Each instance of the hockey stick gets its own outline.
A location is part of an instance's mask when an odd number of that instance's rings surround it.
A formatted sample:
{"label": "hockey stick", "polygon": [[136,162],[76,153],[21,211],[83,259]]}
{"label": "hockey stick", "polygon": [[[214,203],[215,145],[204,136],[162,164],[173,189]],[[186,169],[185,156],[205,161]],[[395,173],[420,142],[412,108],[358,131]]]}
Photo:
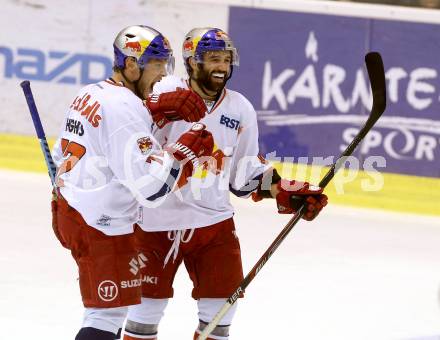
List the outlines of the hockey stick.
{"label": "hockey stick", "polygon": [[[365,61],[371,85],[373,97],[373,105],[369,116],[365,124],[350,144],[326,174],[319,184],[320,187],[325,188],[335,174],[343,164],[347,156],[350,156],[358,145],[380,117],[384,111],[386,106],[386,93],[384,68],[381,56],[376,52],[370,52],[365,57]],[[303,215],[305,206],[303,203],[294,215],[276,238],[236,289],[213,319],[204,329],[199,335],[198,340],[206,340],[210,334],[219,323],[224,316],[256,276],[259,272]]]}
{"label": "hockey stick", "polygon": [[37,136],[40,142],[40,146],[43,153],[48,170],[49,175],[52,183],[53,188],[56,189],[56,183],[55,179],[56,175],[56,167],[52,158],[48,144],[46,138],[42,124],[37,110],[32,92],[29,81],[26,80],[20,83],[21,88],[22,87],[26,100],[32,119]]}

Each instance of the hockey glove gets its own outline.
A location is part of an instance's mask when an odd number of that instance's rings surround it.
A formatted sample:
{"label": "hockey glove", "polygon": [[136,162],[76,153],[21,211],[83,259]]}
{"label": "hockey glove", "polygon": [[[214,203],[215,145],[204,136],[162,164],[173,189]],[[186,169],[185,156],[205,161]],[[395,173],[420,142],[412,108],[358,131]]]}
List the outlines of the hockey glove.
{"label": "hockey glove", "polygon": [[207,108],[202,98],[194,92],[190,90],[179,89],[173,92],[168,92],[160,94],[151,94],[144,104],[147,106],[151,113],[153,120],[159,128],[161,128],[171,121],[184,120],[188,122],[196,122],[203,118],[207,110]]}
{"label": "hockey glove", "polygon": [[308,221],[312,221],[327,204],[327,196],[322,193],[323,189],[319,187],[311,185],[307,182],[293,181],[295,180],[290,181],[282,178],[277,184],[278,193],[276,196],[276,201],[278,209],[278,213],[283,214],[291,214],[296,212],[303,203],[305,203],[305,212],[302,218]]}
{"label": "hockey glove", "polygon": [[175,158],[183,163],[184,167],[183,171],[186,178],[191,176],[194,170],[199,164],[199,158],[202,157],[211,156],[214,146],[214,142],[212,134],[206,130],[206,125],[199,123],[195,123],[191,129],[180,136],[176,143],[173,143],[165,147],[165,150],[173,154],[174,158]]}

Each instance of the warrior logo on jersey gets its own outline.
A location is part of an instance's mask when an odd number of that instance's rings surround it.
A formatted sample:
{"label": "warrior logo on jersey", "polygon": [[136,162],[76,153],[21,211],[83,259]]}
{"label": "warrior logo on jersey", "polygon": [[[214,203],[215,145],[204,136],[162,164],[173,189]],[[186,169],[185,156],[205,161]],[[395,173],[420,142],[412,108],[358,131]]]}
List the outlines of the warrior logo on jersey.
{"label": "warrior logo on jersey", "polygon": [[112,301],[117,297],[118,293],[118,288],[116,284],[113,281],[109,280],[105,280],[100,283],[98,287],[98,294],[101,300],[108,302]]}
{"label": "warrior logo on jersey", "polygon": [[153,144],[153,143],[149,137],[142,137],[137,140],[137,143],[140,150],[143,155],[147,155],[152,148]]}

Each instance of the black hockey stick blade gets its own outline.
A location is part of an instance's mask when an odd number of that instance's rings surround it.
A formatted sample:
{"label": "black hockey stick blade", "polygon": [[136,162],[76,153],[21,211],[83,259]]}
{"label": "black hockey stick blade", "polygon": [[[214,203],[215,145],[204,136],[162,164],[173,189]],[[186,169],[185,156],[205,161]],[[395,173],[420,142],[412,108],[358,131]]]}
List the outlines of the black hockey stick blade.
{"label": "black hockey stick blade", "polygon": [[320,182],[318,186],[325,188],[326,186],[334,176],[335,173],[344,162],[343,161],[346,157],[350,156],[358,145],[359,144],[381,116],[385,110],[386,106],[386,89],[385,74],[383,62],[381,55],[377,52],[369,52],[365,57],[365,61],[371,86],[373,102],[371,111],[367,120],[363,127],[349,145],[339,157],[337,162],[334,163],[328,172]]}
{"label": "black hockey stick blade", "polygon": [[371,114],[377,120],[385,110],[386,106],[386,91],[385,74],[384,67],[381,55],[377,52],[369,52],[365,57],[365,61],[369,77],[372,90],[373,98],[373,104]]}
{"label": "black hockey stick blade", "polygon": [[385,74],[384,67],[381,55],[377,52],[369,52],[365,57],[365,61],[369,77],[372,90],[373,103],[369,118],[366,124],[368,126],[371,128],[379,118],[385,110],[386,106],[386,89]]}
{"label": "black hockey stick blade", "polygon": [[[378,52],[370,52],[365,57],[365,61],[372,89],[373,103],[370,114],[365,124],[347,148],[342,153],[338,159],[332,166],[320,182],[319,187],[325,188],[341,165],[341,161],[346,157],[351,155],[357,146],[371,129],[383,113],[386,107],[386,92],[384,68],[381,56]],[[206,340],[210,334],[219,323],[223,317],[237,300],[247,287],[253,280],[259,272],[304,214],[305,205],[303,202],[297,211],[261,257],[221,308],[211,321],[198,336],[197,340]]]}

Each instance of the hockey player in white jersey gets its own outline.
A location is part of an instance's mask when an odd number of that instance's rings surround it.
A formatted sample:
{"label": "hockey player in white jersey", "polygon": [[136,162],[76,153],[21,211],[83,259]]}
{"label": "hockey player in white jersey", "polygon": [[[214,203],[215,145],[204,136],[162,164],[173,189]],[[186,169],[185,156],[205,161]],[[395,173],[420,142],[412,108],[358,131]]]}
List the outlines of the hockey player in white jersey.
{"label": "hockey player in white jersey", "polygon": [[[168,301],[173,295],[173,280],[180,263],[184,262],[193,284],[192,297],[197,300],[199,315],[199,325],[194,338],[210,321],[243,279],[240,249],[233,221],[233,208],[230,203],[229,192],[241,197],[253,196],[256,201],[265,198],[275,198],[279,213],[293,213],[298,207],[298,196],[307,202],[304,218],[311,221],[328,202],[321,188],[311,186],[307,183],[283,180],[259,154],[256,112],[250,102],[242,94],[225,88],[226,83],[232,74],[232,67],[239,65],[238,53],[231,39],[224,31],[214,28],[197,28],[189,32],[183,44],[183,55],[189,79],[185,80],[167,76],[155,85],[154,92],[158,94],[179,89],[192,89],[204,99],[209,113],[201,120],[213,134],[215,146],[212,159],[196,171],[187,184],[166,198],[164,203],[153,212],[148,208],[143,208],[143,219],[140,223],[141,230],[137,232],[139,247],[148,260],[148,266],[140,270],[153,280],[143,283],[142,305],[130,306],[123,340],[157,339],[158,326]],[[173,142],[190,126],[184,122],[173,122],[154,130],[155,137],[162,143]],[[235,304],[213,332],[209,339],[228,340],[229,329],[237,304]]]}
{"label": "hockey player in white jersey", "polygon": [[147,26],[130,26],[120,32],[114,42],[114,71],[111,78],[82,88],[66,113],[62,132],[54,148],[54,159],[57,165],[58,199],[53,202],[54,229],[61,243],[70,250],[79,267],[79,281],[82,298],[85,309],[83,324],[75,340],[115,340],[125,318],[128,305],[137,304],[141,301],[141,282],[148,279],[139,272],[146,260],[135,246],[134,233],[140,205],[152,204],[162,199],[172,190],[178,180],[191,176],[198,157],[211,155],[213,144],[212,135],[204,129],[204,124],[197,124],[183,132],[176,143],[163,150],[151,133],[153,121],[159,122],[175,120],[198,121],[206,113],[206,106],[198,95],[190,91],[168,91],[148,104],[151,108],[151,114],[143,104],[154,84],[172,71],[174,65],[172,51],[167,40],[161,33]]}

